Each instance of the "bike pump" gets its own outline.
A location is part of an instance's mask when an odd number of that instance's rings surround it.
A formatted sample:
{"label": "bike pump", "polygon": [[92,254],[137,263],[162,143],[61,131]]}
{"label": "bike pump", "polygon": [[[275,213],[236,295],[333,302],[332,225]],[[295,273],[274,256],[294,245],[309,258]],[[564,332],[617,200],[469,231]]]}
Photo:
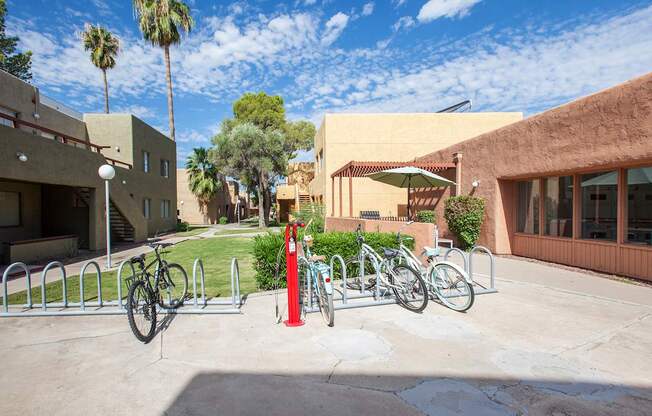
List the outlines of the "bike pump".
{"label": "bike pump", "polygon": [[299,302],[298,260],[297,253],[297,227],[303,227],[303,223],[297,223],[291,222],[286,225],[285,232],[285,237],[287,276],[288,315],[288,319],[283,322],[288,327],[302,326],[305,322],[300,319],[301,314]]}

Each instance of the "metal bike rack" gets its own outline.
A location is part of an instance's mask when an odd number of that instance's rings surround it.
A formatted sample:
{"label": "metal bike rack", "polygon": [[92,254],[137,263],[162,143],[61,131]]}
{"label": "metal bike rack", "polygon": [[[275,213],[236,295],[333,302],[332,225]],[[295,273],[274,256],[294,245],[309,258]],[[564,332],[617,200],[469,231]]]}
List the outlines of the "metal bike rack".
{"label": "metal bike rack", "polygon": [[443,257],[444,261],[449,261],[448,259],[451,253],[458,253],[462,256],[463,262],[463,269],[468,272],[469,268],[469,260],[466,253],[462,250],[456,247],[452,247],[448,249],[447,250]]}
{"label": "metal bike rack", "polygon": [[[2,279],[3,307],[0,317],[68,316],[81,315],[117,315],[126,314],[126,309],[123,302],[122,287],[125,282],[129,283],[136,275],[135,268],[129,259],[120,263],[117,272],[117,300],[103,300],[102,295],[102,274],[100,265],[94,261],[85,262],[80,271],[79,294],[79,302],[69,302],[66,270],[62,262],[56,261],[48,263],[41,273],[40,284],[41,301],[40,308],[34,308],[31,290],[31,274],[27,265],[21,262],[12,263],[4,272]],[[231,297],[224,299],[207,299],[205,291],[205,278],[203,264],[201,259],[196,259],[193,265],[192,284],[192,301],[174,310],[159,309],[159,313],[182,314],[239,314],[242,303],[240,288],[239,266],[236,258],[231,259]],[[26,279],[27,304],[9,304],[7,281],[11,273],[18,269],[23,269]],[[61,269],[62,295],[62,302],[47,302],[47,274],[54,268]],[[95,269],[97,280],[97,301],[86,301],[85,282],[86,272],[89,267]],[[197,281],[199,277],[201,286],[201,305],[198,301]],[[123,278],[126,269],[130,269],[131,275]],[[231,306],[226,309],[222,306]]]}
{"label": "metal bike rack", "polygon": [[[473,282],[475,286],[479,287],[475,289],[475,293],[478,294],[496,293],[498,291],[495,287],[495,260],[494,256],[489,249],[483,246],[477,246],[473,247],[469,253],[468,258],[468,266],[469,264],[468,273],[470,278]],[[489,280],[490,282],[488,287],[483,286],[474,279],[473,266],[473,258],[475,253],[482,252],[489,256],[490,262],[490,269]]]}

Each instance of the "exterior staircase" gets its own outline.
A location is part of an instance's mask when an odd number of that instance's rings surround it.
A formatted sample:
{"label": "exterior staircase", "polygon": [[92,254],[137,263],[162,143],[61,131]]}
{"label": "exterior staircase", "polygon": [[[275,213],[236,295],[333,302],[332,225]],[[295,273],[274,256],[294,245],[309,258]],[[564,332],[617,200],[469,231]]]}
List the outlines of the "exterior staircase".
{"label": "exterior staircase", "polygon": [[[134,242],[134,228],[119,210],[112,200],[110,202],[110,221],[112,242]],[[77,188],[76,193],[79,198],[88,206],[90,206],[90,188]]]}
{"label": "exterior staircase", "polygon": [[300,193],[299,198],[300,205],[306,204],[310,204],[311,203],[311,199],[309,194],[301,194]]}

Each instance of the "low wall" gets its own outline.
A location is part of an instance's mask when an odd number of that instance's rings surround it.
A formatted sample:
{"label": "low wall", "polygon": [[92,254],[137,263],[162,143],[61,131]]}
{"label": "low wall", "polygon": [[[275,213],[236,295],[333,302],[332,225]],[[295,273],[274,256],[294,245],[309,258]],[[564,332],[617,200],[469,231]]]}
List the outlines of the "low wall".
{"label": "low wall", "polygon": [[[325,231],[354,231],[360,225],[363,232],[384,232],[397,233],[405,224],[404,222],[375,220],[341,217],[326,217]],[[414,223],[403,228],[402,233],[414,237],[415,241],[415,253],[420,254],[423,246],[434,246],[434,224],[426,223]]]}
{"label": "low wall", "polygon": [[4,252],[8,264],[16,262],[23,262],[28,264],[50,259],[60,259],[77,255],[78,251],[78,238],[74,235],[65,236],[28,240],[6,243]]}

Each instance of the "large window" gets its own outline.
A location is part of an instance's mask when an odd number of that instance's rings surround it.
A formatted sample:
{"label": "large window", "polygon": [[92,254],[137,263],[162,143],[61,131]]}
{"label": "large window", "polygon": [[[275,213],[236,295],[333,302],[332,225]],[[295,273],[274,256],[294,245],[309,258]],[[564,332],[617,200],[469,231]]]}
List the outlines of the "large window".
{"label": "large window", "polygon": [[544,226],[544,234],[559,237],[572,237],[573,199],[573,176],[563,176],[561,177],[550,177],[545,179]]}
{"label": "large window", "polygon": [[535,234],[539,234],[539,203],[540,197],[539,180],[532,180],[528,181],[519,181],[518,183],[517,231],[522,233]]}
{"label": "large window", "polygon": [[0,191],[0,227],[15,227],[21,225],[21,200],[19,192],[8,192]]}
{"label": "large window", "polygon": [[586,239],[593,239],[615,241],[617,234],[617,186],[618,176],[617,171],[609,171],[582,175],[580,180],[582,200],[581,201],[581,210],[582,214],[581,223],[581,238]]}
{"label": "large window", "polygon": [[146,174],[147,173],[150,171],[150,166],[149,162],[150,160],[149,155],[150,157],[149,152],[145,151],[143,151],[143,170]]}
{"label": "large window", "polygon": [[161,159],[160,168],[160,175],[165,178],[168,178],[169,176],[169,161],[164,159]]}
{"label": "large window", "polygon": [[[3,107],[0,107],[0,113],[11,117],[16,118],[17,114]],[[13,121],[0,117],[0,125],[6,126],[9,127],[15,127]]]}
{"label": "large window", "polygon": [[652,245],[652,167],[627,169],[627,228],[626,241],[629,243]]}
{"label": "large window", "polygon": [[161,200],[161,218],[169,218],[170,216],[170,200]]}
{"label": "large window", "polygon": [[151,217],[150,208],[151,210],[151,199],[147,198],[144,198],[143,201],[143,214],[146,219],[150,219]]}

